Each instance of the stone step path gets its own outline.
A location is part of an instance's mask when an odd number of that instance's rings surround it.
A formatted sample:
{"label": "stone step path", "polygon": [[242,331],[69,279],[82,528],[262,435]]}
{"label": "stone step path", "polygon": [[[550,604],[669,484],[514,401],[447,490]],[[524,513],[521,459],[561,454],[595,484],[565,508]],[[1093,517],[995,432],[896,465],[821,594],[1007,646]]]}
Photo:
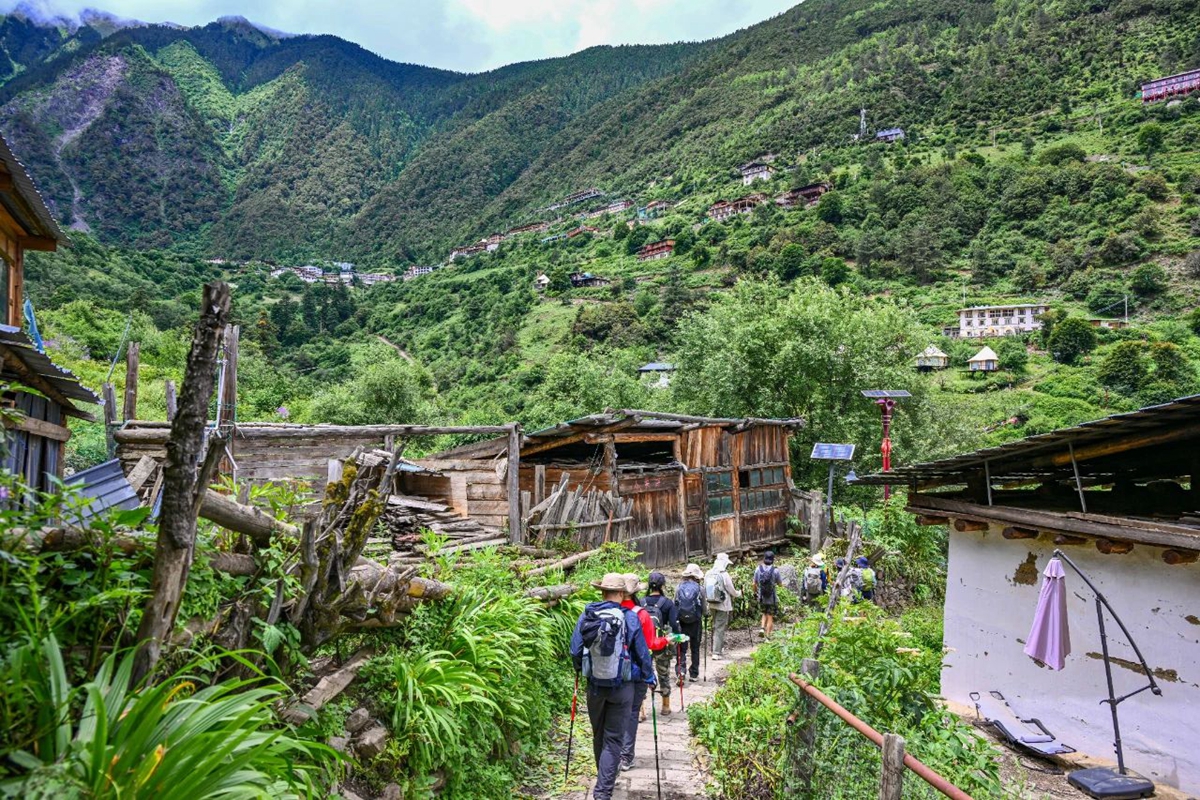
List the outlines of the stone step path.
{"label": "stone step path", "polygon": [[[704,777],[698,766],[695,745],[691,737],[686,714],[679,711],[679,689],[675,688],[671,700],[673,713],[669,716],[658,715],[658,748],[663,800],[707,797]],[[646,721],[640,725],[634,769],[619,774],[612,800],[657,800],[658,794],[656,779],[652,719],[648,712]],[[724,681],[729,664],[750,661],[753,646],[735,648],[726,645],[726,659],[720,661],[708,660],[706,682],[686,683],[684,690],[684,699],[688,707],[708,701]],[[657,707],[661,709],[661,696],[656,696]]]}

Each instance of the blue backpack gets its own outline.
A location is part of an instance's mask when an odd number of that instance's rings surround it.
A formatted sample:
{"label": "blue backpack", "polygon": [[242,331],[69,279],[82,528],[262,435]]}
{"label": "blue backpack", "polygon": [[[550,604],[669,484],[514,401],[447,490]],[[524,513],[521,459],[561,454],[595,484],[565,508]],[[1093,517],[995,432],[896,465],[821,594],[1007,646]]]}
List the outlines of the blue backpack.
{"label": "blue backpack", "polygon": [[675,602],[677,607],[677,617],[680,622],[686,624],[693,624],[699,621],[702,611],[701,586],[693,581],[685,581],[676,592]]}

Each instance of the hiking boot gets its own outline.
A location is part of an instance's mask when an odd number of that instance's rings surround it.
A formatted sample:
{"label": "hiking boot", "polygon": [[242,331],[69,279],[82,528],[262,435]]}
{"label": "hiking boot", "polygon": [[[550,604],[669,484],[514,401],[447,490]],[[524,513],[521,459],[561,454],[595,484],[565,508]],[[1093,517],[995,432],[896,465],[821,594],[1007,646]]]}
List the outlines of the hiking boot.
{"label": "hiking boot", "polygon": [[625,772],[630,771],[634,768],[634,764],[632,760],[626,761],[622,760],[620,764],[620,771]]}
{"label": "hiking boot", "polygon": [[662,700],[662,706],[660,712],[662,716],[668,716],[673,713],[670,706],[670,699],[669,695],[663,695]]}
{"label": "hiking boot", "polygon": [[723,656],[719,653],[713,653],[711,658],[715,661],[719,661],[723,659]]}
{"label": "hiking boot", "polygon": [[698,681],[699,679],[699,675],[689,675],[689,682],[694,683]]}

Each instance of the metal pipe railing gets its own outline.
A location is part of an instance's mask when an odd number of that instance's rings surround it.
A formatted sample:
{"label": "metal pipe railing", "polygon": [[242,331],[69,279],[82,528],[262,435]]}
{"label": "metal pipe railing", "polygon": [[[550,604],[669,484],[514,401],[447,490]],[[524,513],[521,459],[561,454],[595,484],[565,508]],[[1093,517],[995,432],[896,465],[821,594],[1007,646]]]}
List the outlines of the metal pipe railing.
{"label": "metal pipe railing", "polygon": [[[883,735],[794,672],[788,676],[794,684],[880,748],[883,746]],[[934,770],[927,766],[910,754],[904,753],[904,765],[933,788],[952,800],[973,800],[970,795],[952,784]]]}

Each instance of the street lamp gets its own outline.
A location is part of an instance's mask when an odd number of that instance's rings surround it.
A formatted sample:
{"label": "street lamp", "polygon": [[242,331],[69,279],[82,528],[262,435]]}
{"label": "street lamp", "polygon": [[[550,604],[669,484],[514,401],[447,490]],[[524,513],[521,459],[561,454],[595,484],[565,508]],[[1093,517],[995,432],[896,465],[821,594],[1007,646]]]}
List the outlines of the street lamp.
{"label": "street lamp", "polygon": [[[822,460],[829,461],[827,492],[826,502],[829,508],[829,521],[831,530],[834,523],[832,498],[835,468],[838,462],[847,462],[853,460],[855,444],[815,443],[810,458],[814,460]],[[854,474],[852,468],[847,480]]]}
{"label": "street lamp", "polygon": [[[897,400],[911,397],[911,393],[905,390],[862,390],[861,394],[865,397],[873,400],[880,407],[882,414],[882,441],[881,445],[882,463],[882,470],[885,474],[891,470],[891,451],[890,430],[893,413]],[[890,496],[890,485],[884,485],[884,500],[888,500]]]}

